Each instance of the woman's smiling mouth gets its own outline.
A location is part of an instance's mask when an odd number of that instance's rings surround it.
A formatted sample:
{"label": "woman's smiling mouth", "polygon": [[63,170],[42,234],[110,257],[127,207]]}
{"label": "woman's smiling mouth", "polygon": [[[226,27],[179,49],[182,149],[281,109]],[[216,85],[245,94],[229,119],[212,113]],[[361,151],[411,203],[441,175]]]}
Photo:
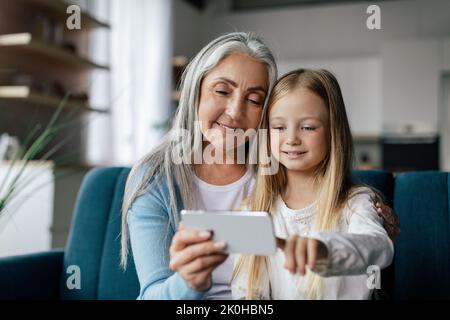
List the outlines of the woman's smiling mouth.
{"label": "woman's smiling mouth", "polygon": [[225,125],[218,122],[215,122],[214,125],[219,127],[225,130],[225,132],[230,133],[234,133],[236,129],[236,128]]}

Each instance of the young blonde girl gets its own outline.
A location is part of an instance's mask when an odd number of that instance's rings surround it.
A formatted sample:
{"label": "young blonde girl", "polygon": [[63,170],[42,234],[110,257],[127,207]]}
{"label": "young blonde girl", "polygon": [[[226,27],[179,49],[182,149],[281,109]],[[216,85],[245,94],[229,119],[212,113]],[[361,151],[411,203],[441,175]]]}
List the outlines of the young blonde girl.
{"label": "young blonde girl", "polygon": [[279,162],[279,170],[274,174],[262,174],[266,167],[260,166],[255,188],[248,202],[249,209],[257,211],[267,211],[272,214],[276,233],[281,247],[274,256],[240,256],[236,261],[232,284],[233,299],[369,299],[373,285],[368,279],[367,268],[373,264],[372,270],[381,270],[391,263],[393,256],[393,245],[373,204],[375,194],[370,188],[354,185],[351,176],[353,146],[351,133],[339,84],[334,76],[326,70],[308,70],[300,69],[288,73],[279,80],[273,91],[267,112],[263,119],[262,128],[270,131],[267,148],[260,153],[260,163],[268,163],[269,157]]}

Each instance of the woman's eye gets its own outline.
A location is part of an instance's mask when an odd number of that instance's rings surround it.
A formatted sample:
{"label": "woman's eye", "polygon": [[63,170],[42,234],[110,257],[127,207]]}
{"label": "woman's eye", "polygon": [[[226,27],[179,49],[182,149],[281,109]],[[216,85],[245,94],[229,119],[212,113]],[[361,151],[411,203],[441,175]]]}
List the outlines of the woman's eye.
{"label": "woman's eye", "polygon": [[226,95],[229,93],[227,91],[221,90],[216,90],[215,92],[220,95]]}
{"label": "woman's eye", "polygon": [[262,103],[256,100],[250,99],[248,99],[249,102],[255,105],[256,105],[260,106],[261,104]]}

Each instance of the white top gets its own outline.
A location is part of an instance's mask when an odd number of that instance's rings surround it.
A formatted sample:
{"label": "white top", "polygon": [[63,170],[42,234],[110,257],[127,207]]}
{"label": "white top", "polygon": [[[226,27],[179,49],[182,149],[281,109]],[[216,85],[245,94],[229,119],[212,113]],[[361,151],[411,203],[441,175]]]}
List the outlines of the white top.
{"label": "white top", "polygon": [[[311,229],[317,210],[316,202],[301,210],[294,210],[287,207],[283,200],[279,196],[273,215],[274,226],[277,237],[284,238],[295,234],[321,240],[327,247],[329,256],[327,261],[318,262],[318,267],[312,271],[323,277],[323,299],[370,299],[371,290],[368,285],[373,285],[373,281],[368,281],[367,268],[372,265],[377,265],[381,269],[386,268],[393,260],[393,245],[382,225],[382,218],[378,216],[371,200],[373,193],[369,188],[361,187],[355,189],[342,211],[336,232],[316,232]],[[261,286],[258,294],[261,299],[306,299],[304,277],[297,275],[292,275],[284,267],[285,258],[283,250],[278,249],[276,254],[268,258],[267,269],[263,271],[261,278]],[[246,293],[248,270],[244,269],[232,283],[233,299],[245,299]]]}
{"label": "white top", "polygon": [[[248,197],[255,183],[255,177],[251,170],[247,170],[247,172],[238,180],[230,184],[218,186],[207,183],[196,176],[194,180],[198,188],[198,195],[196,209],[201,210],[240,210],[243,200]],[[234,255],[230,255],[227,260],[215,269],[212,274],[212,279],[213,285],[205,299],[231,299],[231,290],[230,285],[234,263]]]}

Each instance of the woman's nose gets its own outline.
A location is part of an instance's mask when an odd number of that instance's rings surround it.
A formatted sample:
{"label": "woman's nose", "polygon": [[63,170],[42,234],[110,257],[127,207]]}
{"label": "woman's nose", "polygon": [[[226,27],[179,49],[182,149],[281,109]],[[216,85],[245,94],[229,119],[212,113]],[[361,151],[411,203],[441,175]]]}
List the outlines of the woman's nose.
{"label": "woman's nose", "polygon": [[226,113],[229,116],[234,120],[240,120],[243,116],[244,110],[245,110],[244,106],[243,99],[239,97],[233,97],[228,101]]}

